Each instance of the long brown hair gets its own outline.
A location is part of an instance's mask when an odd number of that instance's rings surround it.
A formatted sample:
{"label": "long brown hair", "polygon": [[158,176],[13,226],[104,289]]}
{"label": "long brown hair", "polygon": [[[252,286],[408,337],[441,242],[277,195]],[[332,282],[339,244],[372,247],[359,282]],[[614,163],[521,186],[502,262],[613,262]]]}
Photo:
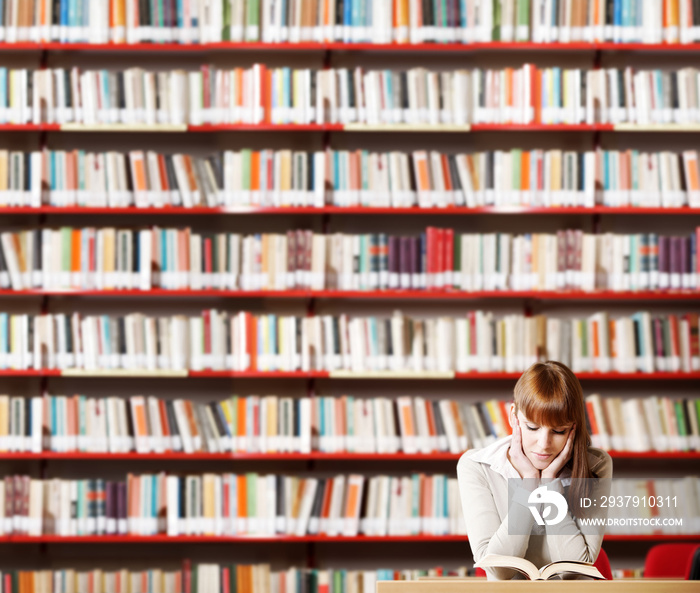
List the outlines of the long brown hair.
{"label": "long brown hair", "polygon": [[[590,469],[588,458],[588,451],[591,441],[587,428],[583,392],[579,381],[571,370],[562,363],[554,361],[533,363],[521,376],[514,387],[514,396],[516,411],[521,410],[527,419],[541,426],[553,427],[576,423],[572,455],[567,465],[571,470],[571,478],[593,478],[597,477]],[[580,509],[580,499],[589,495],[589,480],[573,480],[568,492],[568,502],[573,514],[577,515]]]}

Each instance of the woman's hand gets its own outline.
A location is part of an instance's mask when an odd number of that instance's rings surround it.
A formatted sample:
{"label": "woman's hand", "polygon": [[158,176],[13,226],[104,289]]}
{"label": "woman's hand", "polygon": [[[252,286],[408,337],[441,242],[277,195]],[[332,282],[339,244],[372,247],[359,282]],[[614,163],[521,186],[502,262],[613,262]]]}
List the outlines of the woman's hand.
{"label": "woman's hand", "polygon": [[516,417],[509,453],[509,457],[511,462],[522,478],[531,478],[540,479],[540,471],[536,469],[524,453],[522,446],[522,436],[519,421]]}
{"label": "woman's hand", "polygon": [[541,472],[541,478],[553,479],[557,477],[572,455],[574,438],[576,425],[574,424],[569,433],[566,444],[562,450],[550,464],[550,465]]}

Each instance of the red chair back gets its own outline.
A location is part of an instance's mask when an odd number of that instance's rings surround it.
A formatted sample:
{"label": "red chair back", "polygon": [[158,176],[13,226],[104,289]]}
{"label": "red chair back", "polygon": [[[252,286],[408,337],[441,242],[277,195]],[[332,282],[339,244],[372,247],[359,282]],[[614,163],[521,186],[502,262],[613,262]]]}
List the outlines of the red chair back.
{"label": "red chair back", "polygon": [[652,547],[647,554],[644,567],[644,578],[666,578],[687,579],[689,576],[693,555],[700,544],[696,543],[671,543],[667,544],[659,544]]}
{"label": "red chair back", "polygon": [[602,546],[594,565],[607,580],[613,580],[613,577],[609,559]]}
{"label": "red chair back", "polygon": [[[594,563],[594,565],[608,581],[613,579],[612,572],[609,561],[607,555],[601,547],[598,557]],[[487,577],[485,570],[477,567],[475,570],[475,576],[480,577]]]}

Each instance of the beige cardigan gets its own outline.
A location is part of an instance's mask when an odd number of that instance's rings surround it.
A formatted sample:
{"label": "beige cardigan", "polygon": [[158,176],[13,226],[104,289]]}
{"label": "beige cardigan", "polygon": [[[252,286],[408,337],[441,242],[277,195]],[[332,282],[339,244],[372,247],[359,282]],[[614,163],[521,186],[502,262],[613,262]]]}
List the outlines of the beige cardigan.
{"label": "beige cardigan", "polygon": [[[562,560],[574,560],[594,562],[599,553],[603,537],[603,529],[596,535],[580,533],[578,522],[569,512],[562,522],[555,526],[539,526],[527,507],[513,503],[514,512],[518,514],[512,518],[519,526],[518,532],[529,535],[509,535],[508,504],[508,478],[522,479],[506,456],[512,438],[508,436],[493,443],[483,449],[466,451],[461,457],[457,466],[460,496],[470,545],[475,562],[490,553],[526,558],[539,568],[550,562]],[[599,478],[612,478],[612,460],[609,454],[600,449],[589,447],[588,451],[590,468]],[[488,580],[519,578],[519,574],[509,569],[486,569]],[[604,511],[597,511],[597,516],[606,516]],[[608,493],[608,489],[595,495]],[[564,486],[568,485],[568,480],[563,480]]]}

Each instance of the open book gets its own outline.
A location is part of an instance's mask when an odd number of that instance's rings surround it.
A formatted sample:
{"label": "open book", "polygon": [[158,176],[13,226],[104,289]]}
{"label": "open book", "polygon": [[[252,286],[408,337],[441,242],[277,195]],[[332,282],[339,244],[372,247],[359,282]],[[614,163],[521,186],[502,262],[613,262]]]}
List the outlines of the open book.
{"label": "open book", "polygon": [[577,561],[557,561],[548,564],[539,569],[531,562],[523,558],[493,554],[488,554],[474,565],[476,567],[485,568],[490,567],[507,568],[516,570],[526,575],[529,580],[547,580],[553,577],[566,573],[573,573],[597,579],[606,579],[592,563]]}

